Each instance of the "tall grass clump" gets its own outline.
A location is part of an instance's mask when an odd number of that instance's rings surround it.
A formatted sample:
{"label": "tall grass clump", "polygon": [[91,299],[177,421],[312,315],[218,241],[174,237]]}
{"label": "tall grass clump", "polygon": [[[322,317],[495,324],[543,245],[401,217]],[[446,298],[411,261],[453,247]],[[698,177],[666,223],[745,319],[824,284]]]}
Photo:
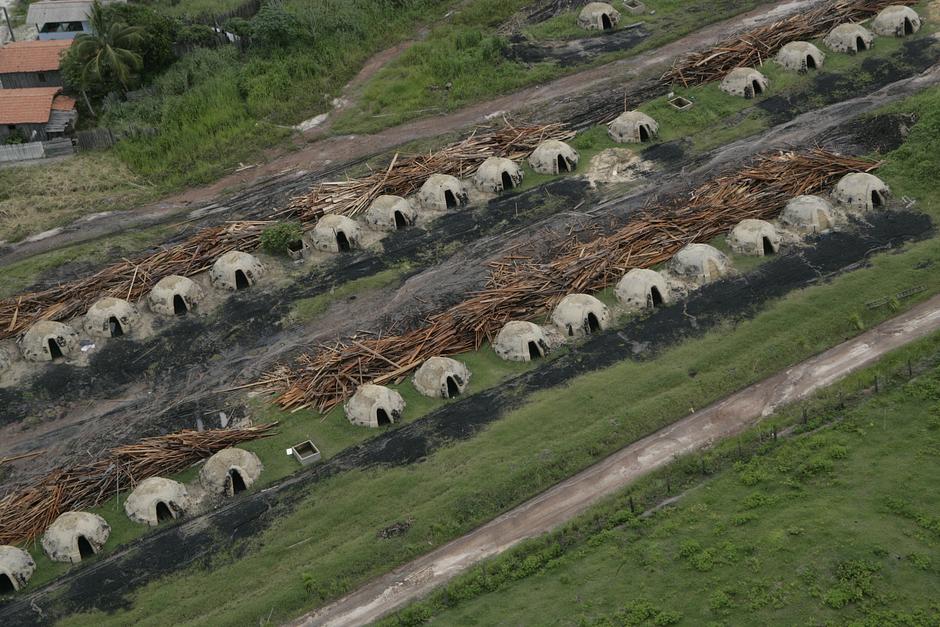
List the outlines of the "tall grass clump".
{"label": "tall grass clump", "polygon": [[124,132],[129,138],[119,144],[119,154],[137,174],[168,187],[206,182],[290,133],[288,126],[329,109],[331,102],[370,56],[414,32],[418,23],[436,18],[450,0],[323,0],[316,3],[288,0],[280,4],[266,4],[249,23],[239,22],[239,30],[251,32],[251,46],[243,53],[233,46],[198,49],[184,56],[149,86],[147,97],[129,102],[107,102],[99,124]]}

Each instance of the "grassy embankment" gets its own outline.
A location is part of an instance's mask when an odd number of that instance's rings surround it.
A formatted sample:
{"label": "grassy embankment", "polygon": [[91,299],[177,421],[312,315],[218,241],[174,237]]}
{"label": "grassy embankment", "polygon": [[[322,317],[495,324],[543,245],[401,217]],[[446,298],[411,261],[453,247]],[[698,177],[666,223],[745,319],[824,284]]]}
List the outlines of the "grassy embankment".
{"label": "grassy embankment", "polygon": [[[113,614],[91,613],[71,617],[65,624],[127,623],[239,624],[270,616],[279,621],[344,592],[361,582],[465,532],[616,449],[703,405],[828,347],[893,314],[888,308],[868,310],[863,303],[912,285],[925,284],[927,291],[899,305],[904,308],[940,290],[940,279],[930,268],[940,260],[940,241],[936,238],[905,246],[899,253],[872,257],[870,266],[791,294],[771,304],[752,319],[719,328],[670,349],[648,362],[627,361],[577,378],[563,388],[540,392],[470,441],[434,453],[423,463],[409,467],[352,472],[323,481],[297,509],[229,558],[220,556],[209,571],[196,567],[146,586],[133,596],[131,607]],[[906,145],[889,155],[882,173],[897,193],[917,198],[921,209],[940,218],[940,199],[931,180],[939,157],[929,146],[940,127],[940,90],[934,90],[894,107],[922,114]],[[408,518],[412,526],[404,536],[389,540],[376,538],[376,530]]]}
{"label": "grassy embankment", "polygon": [[[479,565],[424,600],[383,621],[385,625],[417,625],[432,619],[438,624],[719,625],[814,624],[933,625],[940,621],[936,590],[940,550],[940,494],[932,488],[940,466],[940,334],[896,352],[809,401],[767,418],[765,425],[703,453],[680,459],[581,515],[562,528]],[[910,362],[925,366],[928,371],[909,381]],[[774,439],[772,433],[793,426],[795,437]],[[655,506],[678,493],[680,501],[659,510]]]}

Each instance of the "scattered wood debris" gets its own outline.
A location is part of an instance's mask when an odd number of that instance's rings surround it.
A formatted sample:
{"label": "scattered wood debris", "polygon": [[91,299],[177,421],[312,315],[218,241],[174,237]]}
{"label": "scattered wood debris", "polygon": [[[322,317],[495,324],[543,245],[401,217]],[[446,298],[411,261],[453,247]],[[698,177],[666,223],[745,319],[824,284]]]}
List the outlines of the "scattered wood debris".
{"label": "scattered wood debris", "polygon": [[437,355],[453,355],[477,349],[511,319],[536,320],[548,313],[561,298],[570,293],[598,291],[618,281],[630,268],[647,268],[666,261],[688,243],[710,241],[746,218],[772,219],[793,196],[822,192],[846,173],[875,170],[879,163],[816,149],[804,153],[784,152],[759,156],[751,166],[714,180],[693,191],[688,197],[676,198],[660,206],[648,209],[613,234],[575,233],[553,244],[540,260],[517,253],[493,263],[490,278],[484,289],[457,305],[428,319],[427,325],[404,334],[365,339],[352,338],[299,357],[293,367],[279,366],[255,384],[280,394],[275,401],[285,409],[297,410],[312,407],[325,412],[349,398],[360,384],[370,382],[378,384],[399,381],[428,358]]}

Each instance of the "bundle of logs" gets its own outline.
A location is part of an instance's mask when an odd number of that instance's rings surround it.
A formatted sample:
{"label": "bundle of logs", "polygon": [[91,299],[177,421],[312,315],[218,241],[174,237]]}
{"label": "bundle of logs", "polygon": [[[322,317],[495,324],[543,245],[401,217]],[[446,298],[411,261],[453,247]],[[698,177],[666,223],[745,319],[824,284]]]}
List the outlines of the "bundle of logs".
{"label": "bundle of logs", "polygon": [[526,157],[543,141],[548,139],[567,140],[576,134],[561,123],[534,126],[514,127],[507,123],[506,127],[483,134],[474,134],[462,141],[448,146],[434,153],[404,158],[395,157],[386,171],[375,171],[368,176],[353,180],[318,183],[306,194],[294,198],[285,213],[293,214],[303,222],[313,222],[327,212],[353,216],[366,210],[375,198],[382,193],[405,196],[418,190],[430,174],[439,173],[462,177],[472,174],[487,157],[498,156],[517,160]]}
{"label": "bundle of logs", "polygon": [[598,291],[618,281],[630,268],[647,268],[666,261],[688,243],[708,241],[727,232],[743,218],[773,218],[793,196],[822,192],[846,173],[874,170],[878,163],[817,150],[800,153],[788,152],[760,156],[751,166],[703,185],[684,198],[677,198],[643,212],[611,235],[587,237],[582,232],[557,242],[537,258],[515,254],[494,263],[487,286],[461,303],[428,319],[427,325],[402,335],[348,340],[299,357],[293,368],[282,366],[267,374],[258,384],[279,393],[276,402],[285,409],[297,410],[312,407],[325,412],[347,399],[360,384],[398,382],[430,356],[451,355],[477,349],[511,319],[539,320],[566,294]]}
{"label": "bundle of logs", "polygon": [[58,468],[25,486],[17,489],[0,499],[0,545],[22,543],[38,537],[62,512],[98,506],[123,490],[129,490],[145,478],[176,473],[221,450],[248,441],[274,435],[275,423],[239,429],[210,430],[201,432],[188,430],[166,435],[147,438],[135,443],[111,449],[106,455],[92,462]]}
{"label": "bundle of logs", "polygon": [[677,59],[670,70],[663,75],[661,81],[666,84],[681,84],[687,87],[720,80],[731,70],[738,67],[755,67],[772,58],[781,47],[790,42],[817,38],[826,35],[837,25],[847,22],[856,22],[872,17],[888,5],[916,5],[918,0],[835,0],[808,11],[797,13],[789,17],[749,31],[732,36],[707,50],[690,54]]}
{"label": "bundle of logs", "polygon": [[[221,255],[232,250],[251,251],[259,245],[261,233],[271,221],[242,221],[202,229],[184,241],[138,258],[119,261],[90,276],[60,284],[50,288],[0,300],[0,339],[17,335],[40,319],[63,320],[84,314],[92,303],[105,295],[133,301],[146,294],[160,278],[174,274],[189,276],[203,272]],[[523,157],[544,139],[569,139],[575,134],[560,123],[539,126],[507,127],[474,135],[428,155],[394,159],[386,170],[346,181],[320,183],[309,193],[294,200],[288,209],[271,211],[270,219],[297,219],[310,226],[326,212],[353,215],[364,210],[376,196],[384,193],[404,195],[416,190],[429,175],[436,172],[462,175],[472,172],[489,156]]]}

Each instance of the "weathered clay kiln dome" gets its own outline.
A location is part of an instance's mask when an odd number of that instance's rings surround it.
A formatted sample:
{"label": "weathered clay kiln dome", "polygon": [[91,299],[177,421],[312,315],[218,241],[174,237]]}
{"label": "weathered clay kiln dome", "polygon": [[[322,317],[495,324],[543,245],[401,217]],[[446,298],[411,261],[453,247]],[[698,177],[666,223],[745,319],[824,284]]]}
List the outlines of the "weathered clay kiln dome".
{"label": "weathered clay kiln dome", "polygon": [[79,347],[79,337],[77,332],[69,326],[63,323],[49,320],[41,320],[32,325],[23,336],[21,345],[24,358],[30,361],[38,362],[49,361],[61,358],[69,358],[77,354]]}
{"label": "weathered clay kiln dome", "polygon": [[218,258],[211,268],[209,274],[211,283],[215,288],[234,291],[248,288],[254,285],[264,273],[264,266],[255,256],[241,251],[229,251]]}
{"label": "weathered clay kiln dome", "polygon": [[746,98],[753,98],[764,93],[768,89],[769,82],[767,78],[757,70],[753,68],[742,67],[731,70],[720,83],[720,89],[724,92],[729,94]]}
{"label": "weathered clay kiln dome", "polygon": [[658,133],[659,125],[650,115],[637,111],[623,112],[608,125],[608,135],[614,141],[620,143],[638,143],[651,141]]}
{"label": "weathered clay kiln dome", "polygon": [[852,173],[842,177],[835,187],[831,195],[835,201],[850,207],[861,210],[869,210],[882,207],[886,204],[890,191],[887,185],[876,176],[866,173]]}
{"label": "weathered clay kiln dome", "polygon": [[859,24],[851,23],[845,23],[837,26],[824,38],[823,43],[833,51],[852,54],[870,49],[874,41],[874,35],[868,30]]}
{"label": "weathered clay kiln dome", "polygon": [[48,527],[42,537],[41,543],[44,551],[49,558],[54,561],[76,563],[99,552],[109,537],[111,530],[109,525],[102,517],[88,512],[70,511],[62,514]]}
{"label": "weathered clay kiln dome", "polygon": [[620,303],[629,311],[635,311],[657,307],[670,303],[671,295],[665,278],[658,272],[650,269],[634,268],[629,271],[618,283],[615,289],[615,295]]}
{"label": "weathered clay kiln dome", "polygon": [[790,199],[781,213],[779,219],[782,224],[797,231],[804,233],[820,233],[830,230],[834,224],[833,207],[825,198],[812,195],[802,195]]}
{"label": "weathered clay kiln dome", "polygon": [[444,174],[432,174],[421,187],[417,195],[419,203],[426,208],[441,211],[457,208],[467,204],[469,197],[467,192],[460,180],[453,176]]}
{"label": "weathered clay kiln dome", "polygon": [[104,297],[95,302],[89,309],[84,318],[83,324],[85,332],[90,336],[106,338],[123,336],[134,331],[140,323],[140,313],[135,305],[125,300],[112,297]]}
{"label": "weathered clay kiln dome", "polygon": [[124,504],[125,513],[132,521],[153,526],[179,517],[187,510],[189,503],[188,491],[184,485],[176,481],[161,477],[150,477],[140,482],[127,498]]}
{"label": "weathered clay kiln dome", "polygon": [[358,387],[356,391],[344,406],[347,419],[353,424],[375,428],[397,422],[401,417],[406,403],[398,392],[387,387],[373,384],[365,384]]}
{"label": "weathered clay kiln dome", "polygon": [[795,41],[785,44],[778,52],[776,58],[777,63],[788,70],[801,72],[812,69],[819,69],[822,67],[825,57],[824,53],[812,43],[803,41]]}
{"label": "weathered clay kiln dome", "polygon": [[417,217],[417,211],[411,201],[397,195],[379,195],[371,204],[365,215],[366,222],[375,228],[381,230],[392,231],[402,229],[415,224]]}
{"label": "weathered clay kiln dome", "polygon": [[577,166],[579,159],[579,153],[568,144],[559,140],[545,140],[538,145],[529,158],[529,162],[534,171],[545,174],[556,174],[573,171]]}
{"label": "weathered clay kiln dome", "polygon": [[728,244],[735,253],[756,256],[774,255],[779,249],[780,237],[775,228],[770,222],[758,219],[745,219],[738,223],[731,232],[728,238]]}
{"label": "weathered clay kiln dome", "polygon": [[562,299],[555,308],[551,316],[552,323],[564,335],[568,337],[582,337],[606,329],[609,325],[611,316],[607,306],[596,297],[586,294],[569,294]]}
{"label": "weathered clay kiln dome", "polygon": [[176,315],[183,315],[197,311],[203,299],[204,295],[202,288],[189,278],[177,275],[170,275],[158,281],[149,294],[148,300],[151,310],[155,313],[169,316]]}
{"label": "weathered clay kiln dome", "polygon": [[499,331],[494,341],[493,347],[497,355],[504,360],[527,362],[545,356],[548,352],[548,344],[543,330],[536,324],[525,321],[510,321]]}
{"label": "weathered clay kiln dome", "polygon": [[911,7],[900,5],[890,5],[879,12],[872,22],[872,31],[878,35],[887,36],[902,37],[916,33],[921,28],[921,21],[919,15]]}
{"label": "weathered clay kiln dome", "polygon": [[415,373],[413,382],[416,389],[425,396],[436,398],[451,398],[462,394],[469,382],[471,374],[469,369],[462,362],[446,357],[435,356],[427,359]]}
{"label": "weathered clay kiln dome", "polygon": [[359,247],[359,243],[361,236],[361,229],[356,221],[348,217],[337,214],[327,214],[320,218],[309,235],[310,242],[315,249],[327,252],[347,252]]}
{"label": "weathered clay kiln dome", "polygon": [[730,260],[721,252],[708,244],[694,243],[683,247],[669,262],[670,269],[677,275],[708,282],[715,280],[730,273],[733,269]]}
{"label": "weathered clay kiln dome", "polygon": [[35,563],[29,553],[17,547],[6,545],[0,545],[0,597],[20,589],[25,586],[35,570]]}
{"label": "weathered clay kiln dome", "polygon": [[200,471],[199,477],[200,483],[209,494],[232,496],[249,488],[260,476],[263,470],[262,462],[257,455],[247,450],[236,448],[227,448],[216,453],[207,460]]}
{"label": "weathered clay kiln dome", "polygon": [[499,192],[516,187],[521,183],[524,175],[521,167],[510,159],[501,157],[488,157],[480,166],[474,176],[474,183],[479,189],[489,192]]}
{"label": "weathered clay kiln dome", "polygon": [[580,27],[591,30],[610,30],[620,22],[620,13],[609,4],[601,2],[590,2],[583,7],[578,17],[577,22]]}

